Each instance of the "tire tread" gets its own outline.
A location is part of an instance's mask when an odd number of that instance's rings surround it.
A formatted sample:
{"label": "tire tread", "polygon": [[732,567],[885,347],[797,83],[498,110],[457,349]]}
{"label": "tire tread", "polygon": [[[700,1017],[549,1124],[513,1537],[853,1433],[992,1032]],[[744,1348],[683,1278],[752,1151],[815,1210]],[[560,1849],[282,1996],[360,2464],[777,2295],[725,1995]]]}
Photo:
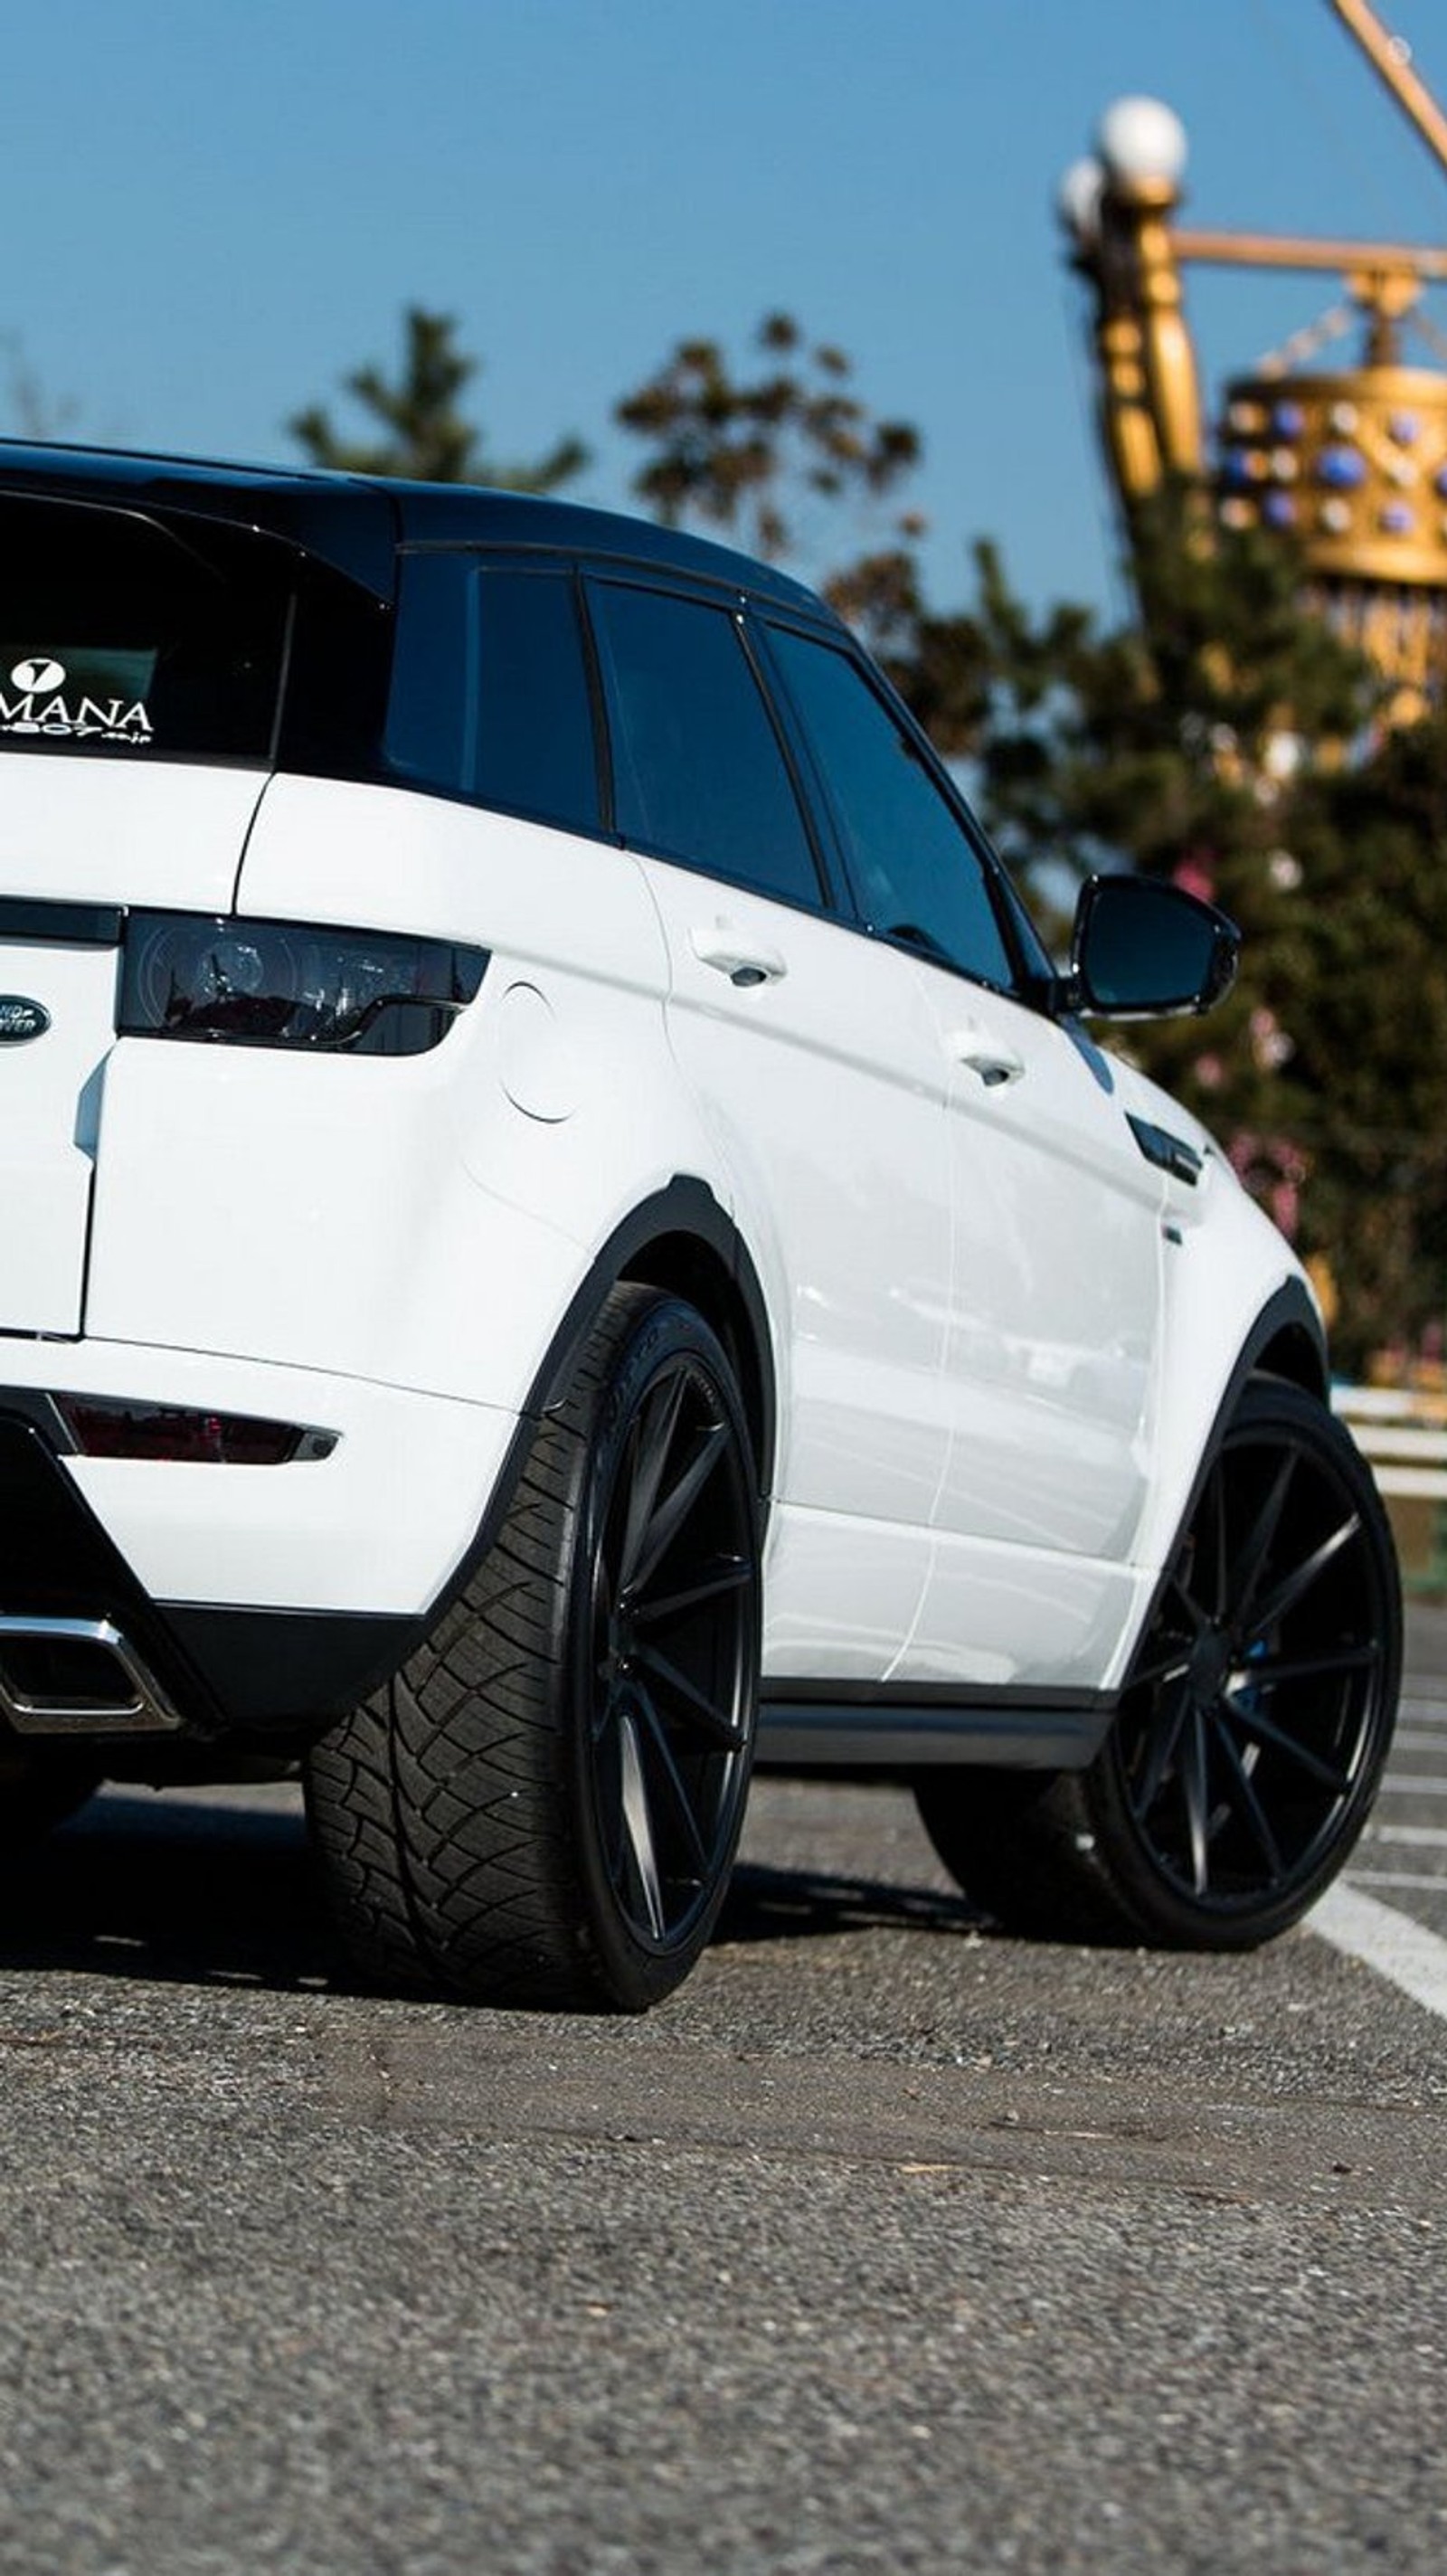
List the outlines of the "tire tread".
{"label": "tire tread", "polygon": [[597,2007],[614,2001],[588,1944],[586,1899],[569,1810],[566,1655],[569,1570],[590,1443],[619,1360],[651,1308],[670,1303],[656,1290],[626,1284],[611,1291],[585,1344],[564,1402],[538,1425],[500,1531],[463,1590],[398,1674],[329,1733],[307,1759],[308,1816],[346,1953],[366,1980],[494,2002]]}

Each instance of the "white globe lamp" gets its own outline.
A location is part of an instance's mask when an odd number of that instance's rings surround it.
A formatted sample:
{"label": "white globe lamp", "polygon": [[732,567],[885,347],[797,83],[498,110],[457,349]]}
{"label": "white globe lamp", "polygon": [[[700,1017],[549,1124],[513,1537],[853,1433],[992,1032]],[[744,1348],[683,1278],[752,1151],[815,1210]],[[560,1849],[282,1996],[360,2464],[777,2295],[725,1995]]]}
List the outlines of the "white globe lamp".
{"label": "white globe lamp", "polygon": [[1188,150],[1185,127],[1172,109],[1160,101],[1146,96],[1128,96],[1115,102],[1102,118],[1096,143],[1108,185],[1123,195],[1143,194],[1176,197],[1184,174]]}

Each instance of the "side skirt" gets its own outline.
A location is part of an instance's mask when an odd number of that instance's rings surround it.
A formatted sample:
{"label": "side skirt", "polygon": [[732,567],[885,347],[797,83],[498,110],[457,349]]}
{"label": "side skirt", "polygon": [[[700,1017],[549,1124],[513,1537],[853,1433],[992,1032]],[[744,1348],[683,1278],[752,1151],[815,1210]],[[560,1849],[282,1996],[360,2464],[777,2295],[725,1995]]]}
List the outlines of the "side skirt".
{"label": "side skirt", "polygon": [[1084,1769],[1101,1748],[1118,1704],[1116,1694],[981,1690],[968,1694],[909,1687],[765,1681],[761,1696],[757,1764],[762,1770],[870,1772],[914,1771],[923,1766],[967,1765],[1053,1771]]}

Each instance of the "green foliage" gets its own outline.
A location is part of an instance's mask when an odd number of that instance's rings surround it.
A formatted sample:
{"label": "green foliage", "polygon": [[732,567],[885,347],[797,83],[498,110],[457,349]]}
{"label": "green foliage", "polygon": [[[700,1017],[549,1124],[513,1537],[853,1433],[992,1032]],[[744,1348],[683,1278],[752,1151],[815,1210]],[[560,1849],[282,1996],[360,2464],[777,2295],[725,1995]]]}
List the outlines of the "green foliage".
{"label": "green foliage", "polygon": [[292,418],[286,426],[314,465],[365,475],[475,484],[535,493],[551,492],[573,477],[587,461],[587,452],[575,437],[561,440],[545,457],[529,465],[503,465],[487,455],[481,433],[459,408],[461,390],[478,371],[478,362],[457,350],[455,318],[413,306],[404,315],[405,347],[399,377],[392,383],[377,365],[362,366],[345,380],[345,390],[383,434],[353,439],[337,429],[327,408],[315,404]]}
{"label": "green foliage", "polygon": [[[651,514],[670,526],[694,519],[737,536],[751,551],[771,559],[807,551],[809,505],[879,500],[917,463],[919,434],[905,422],[874,419],[850,389],[852,362],[829,342],[808,346],[794,318],[777,312],[766,317],[754,337],[761,369],[750,377],[735,374],[718,342],[698,337],[680,341],[659,372],[614,407],[618,424],[647,442],[649,452],[631,488]],[[907,539],[918,531],[918,521],[905,518],[898,532]]]}
{"label": "green foliage", "polygon": [[[974,750],[988,706],[986,647],[977,618],[967,614],[935,615],[924,601],[916,546],[926,524],[915,509],[893,506],[923,453],[919,432],[905,421],[877,418],[853,390],[853,363],[832,343],[809,343],[794,317],[775,311],[755,333],[756,372],[735,371],[718,341],[696,338],[681,341],[653,378],[614,407],[617,422],[647,445],[631,489],[652,515],[671,525],[691,520],[726,534],[766,559],[795,558],[875,653],[949,757]],[[832,570],[841,525],[886,540]],[[893,505],[881,530],[878,509],[887,499]]]}

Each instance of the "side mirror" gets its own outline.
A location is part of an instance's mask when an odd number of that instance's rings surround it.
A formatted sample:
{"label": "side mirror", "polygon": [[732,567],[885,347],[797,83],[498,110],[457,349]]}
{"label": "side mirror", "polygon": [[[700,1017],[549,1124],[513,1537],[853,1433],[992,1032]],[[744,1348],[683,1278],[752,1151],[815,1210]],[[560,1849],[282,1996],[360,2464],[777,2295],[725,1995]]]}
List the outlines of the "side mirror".
{"label": "side mirror", "polygon": [[1083,887],[1076,911],[1068,992],[1071,1007],[1089,1014],[1148,1017],[1205,1012],[1226,994],[1234,981],[1241,944],[1240,932],[1225,914],[1173,885],[1156,879],[1120,875],[1094,877]]}

